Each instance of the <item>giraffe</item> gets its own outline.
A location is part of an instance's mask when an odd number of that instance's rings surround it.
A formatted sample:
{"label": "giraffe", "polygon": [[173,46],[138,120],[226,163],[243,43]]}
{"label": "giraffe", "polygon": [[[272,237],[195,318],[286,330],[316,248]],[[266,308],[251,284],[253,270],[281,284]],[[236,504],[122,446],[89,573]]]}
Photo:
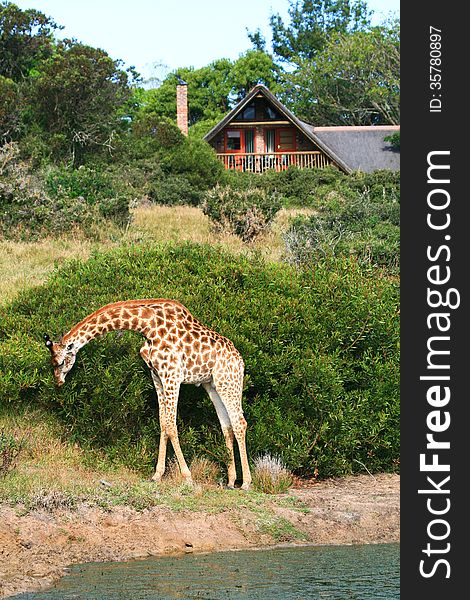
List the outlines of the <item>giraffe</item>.
{"label": "giraffe", "polygon": [[48,335],[44,334],[45,344],[50,351],[56,385],[62,386],[68,373],[74,365],[78,351],[91,340],[113,330],[132,330],[140,332],[146,339],[139,353],[149,368],[157,394],[160,425],[160,438],[157,465],[152,480],[159,482],[165,471],[167,440],[171,441],[182,475],[186,481],[192,482],[191,474],[180,447],[176,419],[180,384],[185,383],[202,385],[214,405],[223,433],[229,454],[228,475],[228,487],[233,489],[236,477],[234,453],[234,438],[237,442],[241,461],[243,480],[242,489],[248,490],[251,482],[245,439],[247,425],[242,408],[242,391],[244,368],[243,359],[231,341],[200,323],[183,305],[176,301],[165,299],[143,299],[115,302],[102,307],[79,322],[57,342],[53,342]]}

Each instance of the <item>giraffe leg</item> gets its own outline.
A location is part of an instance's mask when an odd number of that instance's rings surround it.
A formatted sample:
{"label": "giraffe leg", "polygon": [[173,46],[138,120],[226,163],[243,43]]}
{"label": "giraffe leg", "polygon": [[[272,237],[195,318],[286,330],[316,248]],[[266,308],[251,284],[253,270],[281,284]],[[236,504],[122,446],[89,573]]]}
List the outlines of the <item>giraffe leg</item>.
{"label": "giraffe leg", "polygon": [[168,436],[166,430],[166,417],[164,397],[164,392],[161,380],[154,368],[151,359],[151,348],[147,341],[140,350],[140,354],[150,370],[152,378],[156,391],[159,410],[160,436],[158,456],[156,470],[151,479],[156,482],[160,481],[165,471],[166,452]]}
{"label": "giraffe leg", "polygon": [[153,481],[159,482],[161,479],[165,471],[166,459],[166,452],[168,436],[166,425],[166,415],[164,393],[162,384],[157,374],[152,370],[151,372],[153,381],[156,389],[159,409],[160,435],[159,449],[156,470],[152,478]]}
{"label": "giraffe leg", "polygon": [[175,382],[174,378],[162,381],[164,393],[165,410],[166,420],[166,433],[172,444],[180,469],[182,475],[186,482],[192,483],[192,476],[184,457],[180,446],[177,428],[176,415],[177,417],[177,407],[180,384]]}
{"label": "giraffe leg", "polygon": [[243,364],[232,365],[232,373],[229,377],[224,373],[220,374],[214,373],[213,377],[215,389],[223,404],[229,416],[234,435],[237,441],[241,461],[243,480],[242,489],[248,490],[252,480],[248,460],[246,448],[246,434],[247,424],[243,415],[242,402]]}
{"label": "giraffe leg", "polygon": [[212,383],[202,383],[203,386],[213,403],[219,419],[229,454],[228,475],[228,488],[233,488],[235,483],[236,475],[234,452],[234,434],[228,413],[220,397]]}

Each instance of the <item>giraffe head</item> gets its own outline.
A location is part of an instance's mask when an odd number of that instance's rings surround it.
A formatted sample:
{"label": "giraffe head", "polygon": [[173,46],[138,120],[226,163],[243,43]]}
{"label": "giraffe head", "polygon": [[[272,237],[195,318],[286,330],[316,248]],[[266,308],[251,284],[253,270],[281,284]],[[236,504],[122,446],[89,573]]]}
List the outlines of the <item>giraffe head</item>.
{"label": "giraffe head", "polygon": [[78,349],[73,342],[61,343],[63,342],[53,342],[46,333],[44,335],[45,344],[51,353],[51,359],[54,370],[54,376],[56,384],[59,387],[64,384],[66,375],[72,368],[75,362]]}

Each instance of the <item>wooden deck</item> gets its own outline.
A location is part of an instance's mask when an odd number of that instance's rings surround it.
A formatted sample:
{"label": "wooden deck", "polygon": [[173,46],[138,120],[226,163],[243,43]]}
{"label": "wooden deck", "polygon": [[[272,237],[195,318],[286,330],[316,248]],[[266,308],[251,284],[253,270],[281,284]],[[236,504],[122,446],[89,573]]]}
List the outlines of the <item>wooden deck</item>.
{"label": "wooden deck", "polygon": [[332,163],[321,151],[311,151],[303,152],[295,151],[288,152],[268,153],[221,153],[216,155],[223,164],[226,170],[235,170],[261,173],[267,170],[272,169],[279,172],[285,170],[290,166],[296,166],[302,169],[313,168],[323,168]]}

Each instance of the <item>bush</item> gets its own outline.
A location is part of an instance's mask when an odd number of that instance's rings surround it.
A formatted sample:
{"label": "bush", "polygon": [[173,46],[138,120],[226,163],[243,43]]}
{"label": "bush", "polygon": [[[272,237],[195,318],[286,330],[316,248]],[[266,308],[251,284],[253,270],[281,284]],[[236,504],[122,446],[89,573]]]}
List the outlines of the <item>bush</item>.
{"label": "bush", "polygon": [[140,196],[158,204],[171,205],[199,205],[204,192],[216,184],[223,172],[223,167],[210,146],[201,140],[185,137],[175,124],[155,115],[150,114],[139,116],[129,133],[121,139],[117,160],[128,169],[130,164],[140,180],[138,191]]}
{"label": "bush", "polygon": [[216,229],[237,235],[245,242],[251,242],[268,227],[281,207],[280,201],[277,195],[267,193],[264,189],[250,187],[244,190],[237,190],[230,186],[221,186],[217,186],[205,194],[202,206],[202,210],[212,221]]}
{"label": "bush", "polygon": [[[299,474],[312,475],[317,468],[320,477],[336,476],[361,470],[359,460],[372,472],[396,469],[399,453],[399,352],[398,283],[359,268],[353,260],[340,260],[301,271],[286,264],[268,264],[260,258],[235,257],[215,248],[187,244],[182,246],[130,247],[92,256],[87,262],[77,261],[57,270],[45,285],[25,291],[14,302],[0,310],[0,407],[29,405],[53,412],[66,426],[70,440],[106,453],[109,458],[151,474],[158,445],[158,424],[155,394],[149,373],[138,353],[143,337],[130,331],[119,337],[112,333],[85,346],[78,355],[76,365],[62,388],[54,388],[50,357],[41,337],[46,330],[54,339],[103,304],[122,299],[166,296],[181,301],[202,322],[232,340],[246,361],[244,409],[248,423],[248,448],[250,457],[267,453],[280,457],[287,467]],[[225,458],[225,444],[213,406],[201,388],[183,385],[178,409],[181,445],[188,461],[195,456]]]}
{"label": "bush", "polygon": [[7,78],[0,74],[0,145],[6,140],[14,137],[18,134],[20,127],[19,90],[18,85],[11,79]]}
{"label": "bush", "polygon": [[0,235],[9,238],[23,238],[30,240],[46,234],[60,234],[79,228],[86,233],[94,233],[101,221],[109,221],[120,226],[126,225],[130,217],[128,199],[123,195],[112,193],[104,176],[88,169],[73,171],[63,169],[49,170],[44,178],[40,171],[33,175],[29,164],[20,159],[19,147],[15,144],[5,144],[0,151]]}
{"label": "bush", "polygon": [[150,179],[147,191],[147,197],[152,201],[158,204],[174,206],[177,205],[185,205],[198,206],[201,202],[203,195],[203,191],[196,187],[183,175],[175,175],[171,176],[161,176]]}
{"label": "bush", "polygon": [[376,171],[372,173],[357,172],[347,175],[333,167],[327,167],[323,169],[300,169],[296,167],[291,167],[285,171],[277,172],[271,170],[261,174],[226,172],[223,179],[224,183],[238,189],[246,189],[250,187],[258,187],[271,194],[276,193],[282,200],[283,206],[290,208],[307,207],[321,209],[331,206],[336,207],[342,203],[356,199],[360,195],[367,195],[372,202],[390,203],[399,202],[399,187],[400,177],[399,172],[385,171]]}
{"label": "bush", "polygon": [[116,193],[110,177],[104,171],[85,166],[82,166],[76,169],[60,167],[50,167],[46,173],[45,182],[46,191],[54,197],[66,197],[73,198],[82,197],[87,204],[96,204],[101,200],[113,197]]}
{"label": "bush", "polygon": [[78,199],[87,205],[96,209],[95,214],[120,226],[126,226],[130,220],[129,204],[130,200],[129,192],[125,190],[123,184],[116,175],[103,169],[82,166],[77,169],[67,168],[48,168],[46,179],[46,188],[50,195],[58,201],[63,200],[67,203],[71,200]]}
{"label": "bush", "polygon": [[265,454],[256,458],[254,462],[254,467],[252,475],[254,488],[264,493],[271,494],[278,494],[286,491],[293,485],[293,476],[278,457],[274,457],[269,454]]}
{"label": "bush", "polygon": [[295,218],[284,236],[288,260],[297,264],[313,263],[326,258],[329,259],[336,256],[355,256],[361,264],[384,267],[392,273],[397,273],[399,268],[400,236],[399,224],[400,220],[399,204],[395,202],[376,202],[371,199],[371,194],[368,192],[357,196],[352,200],[338,204],[333,208],[333,204],[313,216]]}
{"label": "bush", "polygon": [[160,164],[163,171],[167,176],[182,175],[196,188],[200,190],[206,190],[216,185],[223,173],[223,165],[217,158],[212,148],[204,141],[185,136],[182,143],[166,152],[160,153]]}

